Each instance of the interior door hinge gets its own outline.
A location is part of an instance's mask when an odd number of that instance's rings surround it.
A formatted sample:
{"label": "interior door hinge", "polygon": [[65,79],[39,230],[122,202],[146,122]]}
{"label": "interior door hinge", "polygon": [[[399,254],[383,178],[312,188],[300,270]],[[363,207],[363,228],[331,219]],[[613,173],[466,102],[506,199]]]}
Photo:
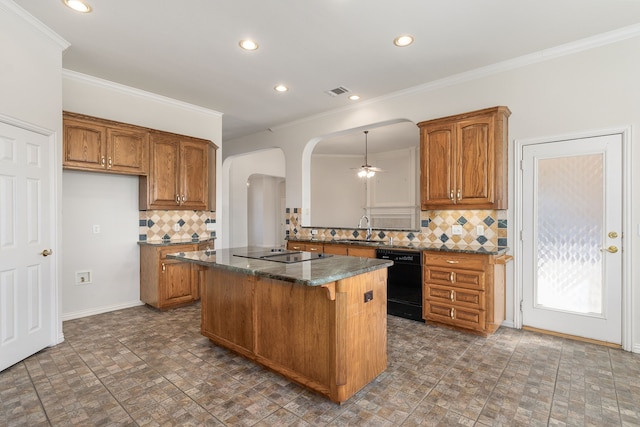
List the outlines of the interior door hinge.
{"label": "interior door hinge", "polygon": [[525,170],[523,168],[523,160],[520,160],[519,163],[519,167],[521,171]]}
{"label": "interior door hinge", "polygon": [[523,300],[520,300],[519,308],[521,313],[523,312]]}
{"label": "interior door hinge", "polygon": [[521,229],[519,232],[519,238],[522,242],[523,240],[523,232]]}

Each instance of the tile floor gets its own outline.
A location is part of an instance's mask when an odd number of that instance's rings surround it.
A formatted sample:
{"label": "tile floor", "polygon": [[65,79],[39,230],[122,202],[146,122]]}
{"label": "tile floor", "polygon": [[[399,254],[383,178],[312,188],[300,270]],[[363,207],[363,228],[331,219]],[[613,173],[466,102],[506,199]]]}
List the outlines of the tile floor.
{"label": "tile floor", "polygon": [[483,426],[554,425],[595,426],[640,425],[640,355],[589,344],[505,328],[486,339],[391,316],[388,321],[389,363],[388,369],[343,405],[337,405],[211,343],[199,334],[199,308],[198,304],[162,313],[143,306],[64,322],[65,343],[47,349],[0,373],[0,426],[178,426],[196,425],[211,426],[234,425],[277,426],[389,426],[446,425]]}

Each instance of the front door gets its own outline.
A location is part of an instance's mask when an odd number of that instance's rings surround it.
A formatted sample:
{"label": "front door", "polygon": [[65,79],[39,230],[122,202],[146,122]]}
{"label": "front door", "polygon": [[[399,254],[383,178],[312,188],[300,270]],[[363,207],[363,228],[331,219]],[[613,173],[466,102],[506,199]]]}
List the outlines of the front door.
{"label": "front door", "polygon": [[31,355],[54,342],[53,338],[56,327],[52,314],[56,299],[52,293],[54,268],[51,253],[53,244],[51,231],[54,205],[52,201],[50,154],[50,140],[46,136],[0,122],[0,371]]}
{"label": "front door", "polygon": [[622,309],[622,140],[622,135],[607,135],[579,139],[528,145],[523,146],[522,180],[523,184],[522,238],[523,242],[523,283],[522,320],[525,326],[621,345]]}

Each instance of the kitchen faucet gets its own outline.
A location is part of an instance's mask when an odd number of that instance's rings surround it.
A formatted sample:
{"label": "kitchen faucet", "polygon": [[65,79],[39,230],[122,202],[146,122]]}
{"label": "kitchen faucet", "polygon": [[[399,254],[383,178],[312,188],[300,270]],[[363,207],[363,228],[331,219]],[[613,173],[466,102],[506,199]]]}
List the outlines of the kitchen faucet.
{"label": "kitchen faucet", "polygon": [[372,230],[370,221],[369,217],[365,214],[359,220],[357,228],[362,228],[362,219],[366,219],[367,230],[366,239],[368,242],[371,238],[372,234]]}

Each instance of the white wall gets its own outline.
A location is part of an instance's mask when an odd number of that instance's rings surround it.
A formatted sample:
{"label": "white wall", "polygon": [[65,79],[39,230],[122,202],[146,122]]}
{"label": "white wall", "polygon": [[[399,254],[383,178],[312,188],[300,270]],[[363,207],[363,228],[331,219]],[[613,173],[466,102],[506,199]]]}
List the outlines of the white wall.
{"label": "white wall", "polygon": [[246,184],[250,176],[256,174],[268,175],[274,177],[285,178],[285,157],[282,150],[268,148],[251,154],[228,157],[224,159],[222,168],[223,192],[222,204],[221,213],[224,220],[220,222],[220,216],[216,219],[222,226],[222,234],[216,242],[216,248],[243,247],[249,244],[248,229],[248,188]]}
{"label": "white wall", "polygon": [[[229,148],[223,155],[230,156],[271,147],[281,147],[287,157],[287,206],[300,208],[303,197],[301,161],[306,144],[322,136],[388,120],[405,119],[416,122],[497,105],[507,105],[513,113],[509,121],[509,139],[528,139],[630,125],[636,130],[640,124],[640,66],[640,31],[627,32],[617,38],[612,34],[602,40],[592,39],[521,58],[506,63],[425,85],[419,88],[368,102],[330,114],[325,114],[273,128],[269,131],[226,142]],[[636,227],[640,226],[640,175],[635,171],[632,175],[632,230],[627,230],[628,241],[625,248],[637,254],[640,249],[640,238]],[[640,351],[640,265],[636,264],[632,267],[633,305],[633,344],[635,351]],[[513,294],[514,279],[512,264],[508,271],[507,322],[514,320]],[[513,149],[509,154],[510,164],[509,177],[510,207],[508,218],[510,227],[514,223],[513,196]],[[640,164],[640,150],[632,149],[633,164]],[[640,143],[639,132],[632,132],[632,147]],[[511,227],[509,235],[512,242],[516,233]]]}
{"label": "white wall", "polygon": [[278,247],[283,245],[284,239],[284,231],[281,226],[282,219],[284,215],[284,210],[281,210],[281,183],[285,180],[282,178],[258,174],[249,176],[248,197],[248,246],[271,247]]}
{"label": "white wall", "polygon": [[61,115],[62,97],[61,92],[62,52],[69,44],[48,29],[33,21],[29,15],[12,2],[7,0],[0,0],[0,116],[48,131],[51,135],[55,146],[52,151],[56,167],[54,187],[56,215],[52,232],[54,275],[51,281],[55,297],[52,303],[54,316],[57,320],[52,341],[62,341],[62,323],[59,319],[60,283],[61,263],[63,256],[60,250],[60,237],[58,231],[62,220],[58,211],[61,204],[60,192],[61,170],[61,144],[62,126]]}
{"label": "white wall", "polygon": [[[65,320],[140,304],[139,294],[138,201],[138,178],[100,173],[64,171],[62,191],[64,195],[64,221],[62,229],[65,253],[69,252],[63,267],[62,315]],[[65,110],[211,140],[221,148],[221,114],[213,111],[73,72],[65,71],[63,77],[63,106]],[[92,269],[94,284],[78,286],[74,283],[75,271]],[[98,235],[92,235],[92,224],[100,224],[103,231]],[[219,172],[222,156],[218,154],[217,159]]]}

